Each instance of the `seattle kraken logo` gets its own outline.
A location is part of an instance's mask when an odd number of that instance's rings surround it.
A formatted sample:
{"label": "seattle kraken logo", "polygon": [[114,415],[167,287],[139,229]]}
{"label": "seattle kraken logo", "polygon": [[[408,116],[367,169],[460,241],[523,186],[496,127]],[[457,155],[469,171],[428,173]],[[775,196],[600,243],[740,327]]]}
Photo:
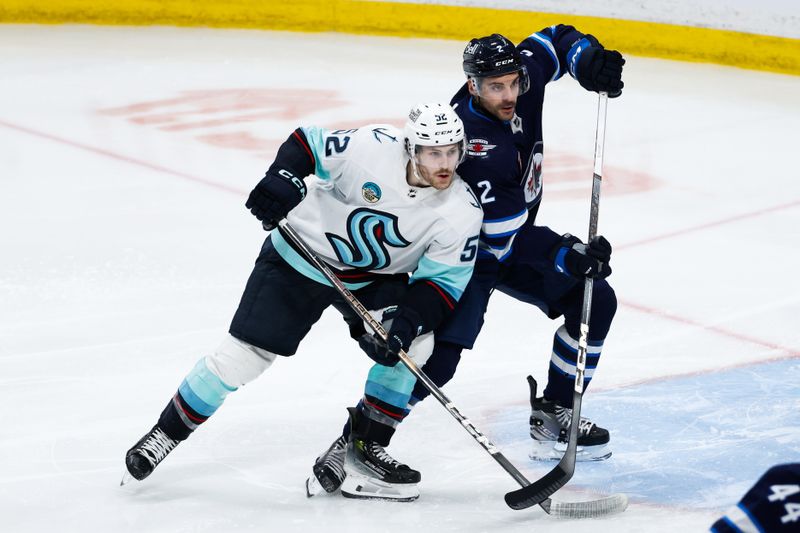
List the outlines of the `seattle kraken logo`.
{"label": "seattle kraken logo", "polygon": [[411,244],[399,232],[397,216],[366,208],[360,208],[353,211],[348,218],[347,226],[349,242],[333,233],[325,233],[332,246],[340,262],[360,269],[373,270],[385,268],[392,264],[386,245],[398,248],[404,248]]}

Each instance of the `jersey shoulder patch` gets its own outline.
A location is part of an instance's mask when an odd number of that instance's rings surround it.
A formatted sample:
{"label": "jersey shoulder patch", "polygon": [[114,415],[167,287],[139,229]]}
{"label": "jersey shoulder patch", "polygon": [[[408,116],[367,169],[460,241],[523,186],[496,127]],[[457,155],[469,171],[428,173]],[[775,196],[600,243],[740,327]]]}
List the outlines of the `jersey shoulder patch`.
{"label": "jersey shoulder patch", "polygon": [[492,143],[487,139],[488,135],[481,137],[467,138],[467,157],[483,158],[488,156],[490,151],[497,147],[497,145]]}

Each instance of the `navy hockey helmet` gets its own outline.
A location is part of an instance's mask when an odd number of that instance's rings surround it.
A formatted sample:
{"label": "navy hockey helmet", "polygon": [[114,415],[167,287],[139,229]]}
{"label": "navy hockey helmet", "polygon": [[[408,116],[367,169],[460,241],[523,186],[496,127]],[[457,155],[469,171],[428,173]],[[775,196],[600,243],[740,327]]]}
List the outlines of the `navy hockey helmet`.
{"label": "navy hockey helmet", "polygon": [[500,34],[491,34],[493,35],[472,39],[467,45],[463,54],[463,68],[465,75],[469,78],[474,79],[477,87],[480,78],[500,76],[516,72],[520,72],[520,94],[526,92],[530,85],[527,69],[523,63],[519,52],[512,42]]}

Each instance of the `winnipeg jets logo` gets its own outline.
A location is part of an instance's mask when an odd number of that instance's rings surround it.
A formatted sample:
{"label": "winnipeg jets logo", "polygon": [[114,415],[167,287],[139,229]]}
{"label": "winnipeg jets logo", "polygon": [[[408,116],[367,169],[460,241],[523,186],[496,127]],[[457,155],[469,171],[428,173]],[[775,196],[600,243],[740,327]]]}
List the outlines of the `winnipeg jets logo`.
{"label": "winnipeg jets logo", "polygon": [[489,151],[497,146],[493,144],[489,144],[489,141],[485,139],[470,139],[467,145],[467,154],[471,156],[478,157],[484,157],[488,156],[488,151]]}
{"label": "winnipeg jets logo", "polygon": [[542,149],[541,142],[537,142],[529,160],[525,173],[524,189],[526,202],[529,206],[533,203],[540,197],[542,189],[542,171],[543,155],[540,151],[536,151]]}
{"label": "winnipeg jets logo", "polygon": [[412,244],[399,233],[398,218],[394,215],[366,208],[360,208],[353,211],[348,218],[347,224],[348,240],[329,232],[325,234],[334,250],[340,262],[359,269],[374,270],[386,268],[391,264],[391,258],[387,247],[404,248]]}

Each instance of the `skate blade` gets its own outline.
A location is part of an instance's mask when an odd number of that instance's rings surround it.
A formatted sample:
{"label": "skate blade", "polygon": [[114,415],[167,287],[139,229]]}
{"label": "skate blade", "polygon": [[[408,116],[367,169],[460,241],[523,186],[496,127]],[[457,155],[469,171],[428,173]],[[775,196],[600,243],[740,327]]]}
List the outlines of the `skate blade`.
{"label": "skate blade", "polygon": [[398,484],[386,483],[373,478],[369,478],[348,474],[341,487],[341,492],[344,497],[355,499],[366,499],[390,501],[405,502],[409,502],[418,499],[420,495],[417,484]]}
{"label": "skate blade", "polygon": [[120,486],[123,486],[127,484],[132,480],[134,479],[132,475],[126,470],[124,473],[122,478],[120,482]]}
{"label": "skate blade", "polygon": [[310,498],[326,491],[324,489],[322,486],[313,474],[307,478],[306,483],[306,494],[308,498]]}
{"label": "skate blade", "polygon": [[[529,456],[530,459],[540,461],[560,461],[566,450],[567,444],[562,442],[555,443],[548,441],[545,442],[534,440]],[[612,452],[608,444],[592,446],[578,446],[576,453],[576,460],[579,462],[602,461],[611,457]]]}

